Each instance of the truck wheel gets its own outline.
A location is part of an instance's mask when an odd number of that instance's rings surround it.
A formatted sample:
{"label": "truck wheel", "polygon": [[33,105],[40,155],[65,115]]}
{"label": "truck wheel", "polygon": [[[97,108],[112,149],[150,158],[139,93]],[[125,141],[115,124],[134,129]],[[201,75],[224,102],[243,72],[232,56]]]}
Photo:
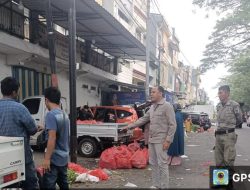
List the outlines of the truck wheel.
{"label": "truck wheel", "polygon": [[84,138],[79,142],[78,147],[78,151],[80,155],[86,157],[90,158],[95,156],[97,154],[98,146],[98,145],[95,139],[91,138]]}

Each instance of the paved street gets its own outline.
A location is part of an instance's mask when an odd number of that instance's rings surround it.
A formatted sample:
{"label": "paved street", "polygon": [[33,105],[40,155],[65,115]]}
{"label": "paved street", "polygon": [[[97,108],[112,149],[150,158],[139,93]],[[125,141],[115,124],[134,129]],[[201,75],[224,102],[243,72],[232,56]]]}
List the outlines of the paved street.
{"label": "paved street", "polygon": [[[188,138],[185,139],[185,154],[188,158],[183,158],[183,162],[181,166],[170,166],[170,187],[175,188],[208,188],[209,186],[208,173],[209,175],[209,165],[214,165],[213,153],[212,149],[214,145],[214,138],[213,129],[209,132],[199,133],[194,133],[188,134]],[[150,169],[148,168],[144,170],[135,169],[127,170],[118,170],[114,171],[110,180],[98,183],[99,184],[74,184],[73,188],[74,187],[85,188],[111,188],[109,187],[121,188],[129,182],[134,184],[141,188],[151,187],[151,182]],[[243,125],[243,129],[237,129],[238,138],[237,147],[237,152],[236,165],[250,165],[250,150],[248,146],[248,140],[250,136],[250,128]],[[78,161],[85,167],[90,169],[96,167],[99,159],[88,159],[79,157]],[[35,151],[34,157],[37,164],[41,163],[41,161],[43,154]]]}

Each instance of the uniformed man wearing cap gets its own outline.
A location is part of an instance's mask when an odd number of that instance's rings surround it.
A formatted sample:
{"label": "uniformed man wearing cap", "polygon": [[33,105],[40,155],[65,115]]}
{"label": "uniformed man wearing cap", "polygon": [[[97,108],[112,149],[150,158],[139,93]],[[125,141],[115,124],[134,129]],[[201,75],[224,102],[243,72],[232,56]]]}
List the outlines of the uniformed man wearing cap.
{"label": "uniformed man wearing cap", "polygon": [[224,86],[219,87],[218,95],[220,100],[220,102],[217,106],[217,121],[218,127],[216,131],[215,132],[216,139],[215,148],[215,158],[216,166],[233,166],[235,161],[236,153],[235,145],[237,140],[237,135],[235,131],[236,126],[242,123],[242,115],[241,111],[240,106],[237,102],[234,101],[229,99],[230,93],[230,89],[228,85],[224,85]]}

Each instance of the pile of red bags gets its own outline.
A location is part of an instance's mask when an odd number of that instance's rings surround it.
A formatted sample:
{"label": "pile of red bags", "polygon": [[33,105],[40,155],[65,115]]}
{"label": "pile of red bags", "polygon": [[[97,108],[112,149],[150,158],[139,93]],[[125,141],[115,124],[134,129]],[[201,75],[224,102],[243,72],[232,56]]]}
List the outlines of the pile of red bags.
{"label": "pile of red bags", "polygon": [[148,160],[148,149],[144,148],[145,149],[141,149],[138,143],[136,142],[129,144],[128,146],[124,145],[107,149],[103,151],[100,158],[99,165],[100,168],[113,169],[131,169],[132,167],[137,168],[144,168],[147,166]]}
{"label": "pile of red bags", "polygon": [[68,163],[68,169],[75,171],[75,172],[80,174],[85,173],[89,172],[87,171],[89,170],[77,164],[73,163]]}

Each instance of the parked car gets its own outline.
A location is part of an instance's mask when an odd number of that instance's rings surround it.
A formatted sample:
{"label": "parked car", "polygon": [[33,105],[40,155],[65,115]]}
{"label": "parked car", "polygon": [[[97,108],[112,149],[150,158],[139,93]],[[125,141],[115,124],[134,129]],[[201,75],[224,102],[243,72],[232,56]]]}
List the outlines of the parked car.
{"label": "parked car", "polygon": [[[45,97],[43,96],[32,96],[24,99],[22,103],[29,111],[31,115],[35,121],[36,125],[44,126],[45,124],[45,117],[48,111],[45,104]],[[30,145],[39,148],[43,148],[44,146],[45,145],[40,145],[37,140],[38,138],[38,136],[42,135],[42,131],[39,131],[34,135],[30,137]],[[68,113],[67,110],[68,107],[67,102],[65,97],[61,97],[61,105],[62,111],[63,109],[65,113]]]}
{"label": "parked car", "polygon": [[96,107],[91,107],[92,110],[94,115],[94,120],[101,122],[110,123],[132,123],[139,119],[136,111],[132,106],[94,106]]}
{"label": "parked car", "polygon": [[[78,147],[77,145],[78,152],[81,156],[90,157],[94,157],[98,153],[106,148],[106,145],[108,145],[128,143],[132,135],[132,131],[123,131],[122,129],[128,125],[125,123],[97,123],[93,124],[81,123],[77,124],[77,137]],[[23,105],[26,106],[32,116],[37,124],[44,126],[45,117],[48,111],[45,105],[45,96],[32,96],[34,97],[29,97],[23,100]],[[45,145],[40,143],[38,139],[43,135],[42,131],[30,137],[30,143],[33,147],[38,148],[44,149]],[[61,98],[61,106],[63,110],[67,113],[67,103],[66,98]],[[120,111],[116,111],[119,117],[123,117],[119,115]],[[122,109],[126,111],[130,109]]]}
{"label": "parked car", "polygon": [[[101,106],[91,107],[92,111],[94,115],[94,120],[98,122],[110,123],[114,123],[121,124],[125,123],[129,124],[134,122],[137,121],[140,116],[139,117],[138,112],[134,106],[130,105],[123,106],[119,105],[117,106]],[[142,140],[144,136],[143,135],[143,127],[142,127],[132,130],[132,134],[128,141],[128,142],[132,142],[135,140]]]}
{"label": "parked car", "polygon": [[211,126],[211,122],[207,113],[201,112],[202,113],[198,112],[183,112],[184,114],[184,119],[186,119],[190,114],[192,121],[192,123],[196,125],[198,125],[204,128],[204,130],[206,130],[210,128]]}

